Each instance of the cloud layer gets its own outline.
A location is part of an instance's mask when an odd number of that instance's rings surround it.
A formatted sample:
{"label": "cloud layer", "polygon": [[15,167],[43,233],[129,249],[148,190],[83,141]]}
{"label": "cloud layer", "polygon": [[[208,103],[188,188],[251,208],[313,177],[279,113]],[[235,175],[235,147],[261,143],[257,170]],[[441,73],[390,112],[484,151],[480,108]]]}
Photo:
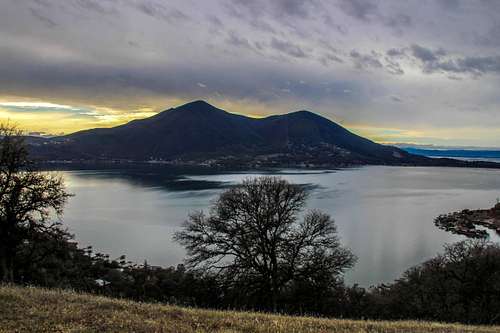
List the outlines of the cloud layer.
{"label": "cloud layer", "polygon": [[[486,0],[396,1],[341,0],[331,1],[309,0],[215,0],[211,1],[111,0],[5,0],[0,3],[0,118],[16,120],[32,129],[57,132],[100,126],[110,126],[138,117],[143,117],[191,99],[206,99],[231,111],[259,116],[302,109],[310,109],[380,141],[414,142],[459,145],[498,146],[500,141],[500,38],[500,2]],[[71,109],[50,107],[34,108],[13,104],[26,102],[67,106]],[[54,122],[47,114],[61,116],[61,122]]]}

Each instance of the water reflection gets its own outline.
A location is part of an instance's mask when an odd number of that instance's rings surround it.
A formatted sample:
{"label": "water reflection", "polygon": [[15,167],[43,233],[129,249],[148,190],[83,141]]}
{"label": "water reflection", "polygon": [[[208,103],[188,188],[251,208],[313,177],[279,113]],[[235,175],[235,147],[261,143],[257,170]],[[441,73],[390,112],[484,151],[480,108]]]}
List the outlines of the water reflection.
{"label": "water reflection", "polygon": [[437,168],[368,167],[358,169],[317,171],[283,170],[279,171],[218,173],[193,171],[188,174],[175,170],[149,167],[123,170],[64,171],[70,191],[76,194],[67,207],[64,220],[83,245],[92,244],[98,250],[117,256],[124,253],[131,259],[138,262],[145,260],[153,264],[173,265],[181,262],[185,251],[171,240],[172,235],[180,226],[191,211],[206,209],[221,190],[239,182],[244,178],[266,174],[278,174],[284,178],[308,187],[310,194],[308,208],[317,208],[328,212],[335,218],[341,239],[360,257],[356,268],[346,276],[349,282],[357,282],[364,285],[390,281],[397,277],[406,269],[434,255],[441,250],[444,243],[464,239],[437,229],[433,224],[433,218],[440,214],[467,208],[486,208],[492,205],[500,194],[500,170]]}

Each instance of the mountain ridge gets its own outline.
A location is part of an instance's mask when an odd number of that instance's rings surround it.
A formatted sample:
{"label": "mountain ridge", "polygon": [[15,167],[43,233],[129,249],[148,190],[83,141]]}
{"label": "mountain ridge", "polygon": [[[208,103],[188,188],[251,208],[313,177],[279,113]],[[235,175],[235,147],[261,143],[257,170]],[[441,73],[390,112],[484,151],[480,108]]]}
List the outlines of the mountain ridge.
{"label": "mountain ridge", "polygon": [[32,146],[31,152],[38,160],[99,160],[162,161],[182,164],[211,163],[216,165],[267,166],[327,166],[331,167],[372,164],[393,165],[434,165],[438,161],[415,155],[396,147],[382,145],[357,135],[329,119],[307,110],[301,110],[279,115],[273,115],[262,118],[253,118],[228,112],[218,108],[202,100],[197,100],[177,107],[168,109],[148,118],[135,120],[112,128],[101,128],[81,131],[49,140],[44,144]]}

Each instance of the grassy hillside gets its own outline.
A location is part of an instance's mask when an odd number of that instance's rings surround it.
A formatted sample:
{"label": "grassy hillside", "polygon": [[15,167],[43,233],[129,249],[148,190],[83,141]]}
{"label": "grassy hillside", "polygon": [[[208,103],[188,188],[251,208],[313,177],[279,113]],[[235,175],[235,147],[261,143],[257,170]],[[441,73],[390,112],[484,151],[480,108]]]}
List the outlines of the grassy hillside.
{"label": "grassy hillside", "polygon": [[0,332],[70,332],[74,333],[93,332],[168,332],[174,333],[193,332],[211,332],[222,333],[251,332],[268,333],[281,332],[285,333],[302,332],[326,332],[339,333],[350,332],[354,333],[369,332],[422,332],[482,332],[486,333],[500,332],[500,327],[479,327],[419,322],[379,322],[321,319],[298,317],[291,317],[250,313],[213,311],[190,309],[171,306],[147,304],[54,290],[0,286]]}

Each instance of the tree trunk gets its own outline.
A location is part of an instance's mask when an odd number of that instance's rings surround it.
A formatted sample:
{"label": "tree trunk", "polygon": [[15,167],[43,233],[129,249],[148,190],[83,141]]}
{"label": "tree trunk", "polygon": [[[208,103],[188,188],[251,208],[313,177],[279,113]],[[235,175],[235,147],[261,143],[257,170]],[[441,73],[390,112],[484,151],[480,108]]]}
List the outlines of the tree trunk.
{"label": "tree trunk", "polygon": [[13,277],[11,265],[8,263],[12,262],[6,257],[4,250],[2,253],[0,257],[0,265],[2,272],[2,277],[1,281],[4,282],[13,282]]}
{"label": "tree trunk", "polygon": [[7,259],[7,265],[9,277],[8,275],[8,281],[9,283],[13,283],[14,281],[14,260],[13,256],[8,256]]}
{"label": "tree trunk", "polygon": [[277,279],[278,278],[276,272],[273,272],[271,280],[271,298],[272,310],[274,313],[278,312],[278,300],[279,290],[278,286]]}
{"label": "tree trunk", "polygon": [[13,256],[10,250],[4,246],[3,246],[1,247],[0,248],[0,267],[2,275],[1,276],[1,281],[7,283],[9,283],[14,282],[13,265]]}
{"label": "tree trunk", "polygon": [[275,314],[278,310],[277,292],[275,289],[273,285],[271,294],[272,306],[272,310]]}
{"label": "tree trunk", "polygon": [[0,264],[2,275],[1,281],[3,282],[7,282],[8,277],[7,264],[6,258],[2,255],[0,258]]}
{"label": "tree trunk", "polygon": [[271,252],[271,258],[270,256],[271,266],[271,296],[273,312],[276,313],[278,310],[278,297],[279,291],[278,282],[279,278],[278,273],[278,262],[276,252],[276,248],[274,244],[273,244]]}

